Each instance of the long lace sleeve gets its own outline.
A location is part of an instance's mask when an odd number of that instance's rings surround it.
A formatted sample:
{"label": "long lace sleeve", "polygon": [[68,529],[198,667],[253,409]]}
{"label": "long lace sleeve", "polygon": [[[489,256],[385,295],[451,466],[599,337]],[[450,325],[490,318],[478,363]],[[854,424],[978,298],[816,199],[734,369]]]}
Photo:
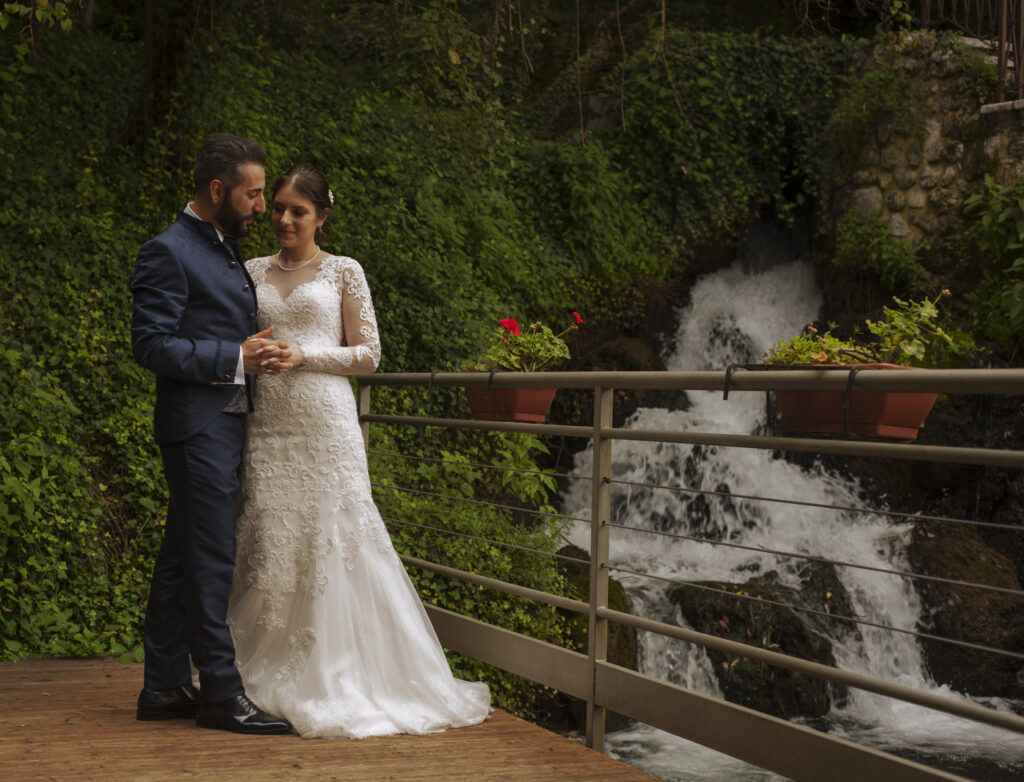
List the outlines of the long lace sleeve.
{"label": "long lace sleeve", "polygon": [[342,344],[338,346],[302,345],[305,362],[299,369],[343,375],[365,374],[375,371],[380,362],[381,348],[372,299],[364,273],[360,265],[351,259],[344,259],[348,261],[338,269],[334,283],[339,291],[342,328]]}

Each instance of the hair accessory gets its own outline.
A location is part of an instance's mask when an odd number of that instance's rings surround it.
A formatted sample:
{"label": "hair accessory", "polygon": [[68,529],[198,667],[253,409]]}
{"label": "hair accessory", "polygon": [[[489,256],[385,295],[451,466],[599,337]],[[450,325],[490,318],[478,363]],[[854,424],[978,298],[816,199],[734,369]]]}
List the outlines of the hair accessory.
{"label": "hair accessory", "polygon": [[334,196],[333,192],[329,189],[328,190],[328,198],[331,205],[333,206],[334,202]]}

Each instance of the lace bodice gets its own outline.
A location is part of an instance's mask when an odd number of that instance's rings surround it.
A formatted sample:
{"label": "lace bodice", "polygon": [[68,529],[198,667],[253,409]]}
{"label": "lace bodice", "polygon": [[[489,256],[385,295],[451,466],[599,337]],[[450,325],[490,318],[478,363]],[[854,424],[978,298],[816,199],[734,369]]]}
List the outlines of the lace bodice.
{"label": "lace bodice", "polygon": [[275,326],[273,337],[301,347],[306,359],[300,370],[328,372],[334,374],[361,374],[374,371],[379,364],[381,352],[380,343],[371,295],[361,266],[354,259],[342,256],[329,256],[324,259],[313,279],[296,287],[283,300],[266,276],[273,259],[269,256],[249,260],[246,265],[256,285],[260,307],[257,320],[260,329]]}

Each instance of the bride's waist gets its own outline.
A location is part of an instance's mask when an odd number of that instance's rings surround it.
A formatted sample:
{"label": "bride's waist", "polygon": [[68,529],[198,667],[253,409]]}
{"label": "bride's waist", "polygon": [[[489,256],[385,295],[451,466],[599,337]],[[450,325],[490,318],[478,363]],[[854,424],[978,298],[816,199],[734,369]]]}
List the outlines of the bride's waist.
{"label": "bride's waist", "polygon": [[257,393],[295,393],[300,389],[304,391],[315,392],[321,390],[326,393],[334,393],[341,388],[351,395],[351,387],[347,376],[311,369],[300,368],[287,370],[278,375],[262,375],[258,377],[256,385]]}

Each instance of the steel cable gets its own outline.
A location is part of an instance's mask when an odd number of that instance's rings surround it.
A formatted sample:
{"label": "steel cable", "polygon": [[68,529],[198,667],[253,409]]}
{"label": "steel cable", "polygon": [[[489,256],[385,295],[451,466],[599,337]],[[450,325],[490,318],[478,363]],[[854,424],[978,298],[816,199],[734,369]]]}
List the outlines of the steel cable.
{"label": "steel cable", "polygon": [[642,533],[646,533],[717,546],[722,546],[762,553],[807,560],[832,565],[853,568],[919,580],[924,580],[1015,595],[1024,597],[1024,590],[934,576],[881,568],[874,566],[828,559],[812,555],[722,541],[718,541],[675,533],[651,530],[613,523],[609,523],[608,526]]}
{"label": "steel cable", "polygon": [[630,570],[626,568],[609,566],[608,570],[612,572],[627,573],[638,577],[658,580],[678,586],[689,587],[717,593],[737,598],[783,607],[797,612],[810,614],[826,618],[909,635],[919,638],[936,641],[1003,656],[1024,660],[1024,654],[922,632],[895,627],[853,617],[849,617],[815,609],[750,595],[745,595],[692,582],[679,580]]}
{"label": "steel cable", "polygon": [[937,516],[911,514],[903,512],[849,506],[833,505],[808,501],[740,494],[726,492],[621,480],[607,478],[608,483],[666,490],[769,502],[859,513],[899,517],[914,521],[948,522],[1024,533],[1024,526],[979,521]]}

